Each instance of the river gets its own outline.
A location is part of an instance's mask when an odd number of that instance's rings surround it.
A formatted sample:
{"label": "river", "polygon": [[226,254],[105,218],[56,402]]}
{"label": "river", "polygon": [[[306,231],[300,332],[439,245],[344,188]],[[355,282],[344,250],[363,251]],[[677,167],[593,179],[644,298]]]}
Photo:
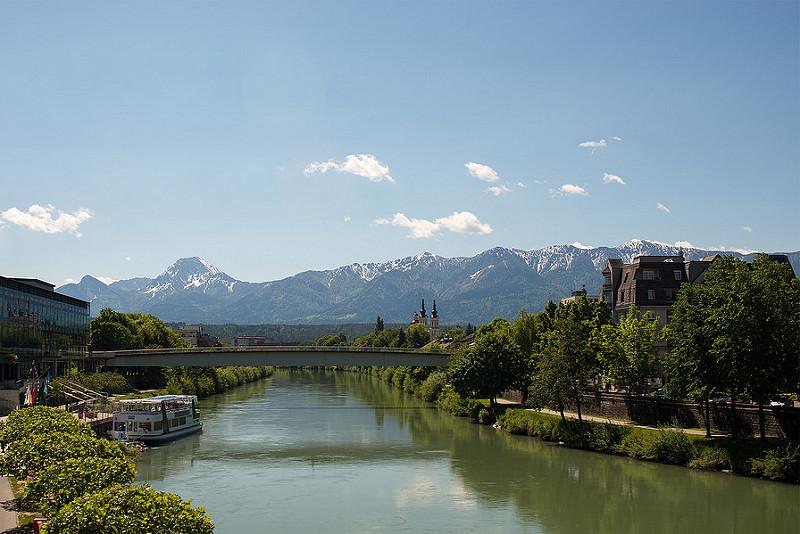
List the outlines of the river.
{"label": "river", "polygon": [[798,534],[800,530],[800,487],[719,473],[708,473],[559,447],[526,437],[514,436],[449,415],[370,377],[345,372],[280,371],[273,377],[201,401],[204,432],[146,451],[138,459],[139,480],[159,490],[174,492],[211,512],[218,534],[277,532],[397,532],[666,533],[693,532]]}

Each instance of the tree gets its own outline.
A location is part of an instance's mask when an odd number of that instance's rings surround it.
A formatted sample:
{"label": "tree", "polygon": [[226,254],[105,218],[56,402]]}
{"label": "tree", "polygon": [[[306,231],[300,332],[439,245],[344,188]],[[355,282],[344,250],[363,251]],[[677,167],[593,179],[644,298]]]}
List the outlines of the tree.
{"label": "tree", "polygon": [[374,333],[379,333],[384,331],[384,320],[379,316],[377,316],[376,323],[374,329]]}
{"label": "tree", "polygon": [[648,379],[652,377],[656,369],[655,344],[660,336],[657,323],[650,311],[642,315],[631,305],[626,316],[621,319],[619,325],[609,324],[602,325],[596,340],[599,346],[598,358],[606,381],[620,389],[624,389],[628,397],[645,393],[648,385]]}
{"label": "tree", "polygon": [[90,327],[91,335],[91,350],[123,350],[147,348],[168,348],[186,346],[184,342],[177,333],[165,325],[159,318],[152,315],[133,313],[128,314],[115,311],[109,308],[104,308],[98,317],[92,320]]}
{"label": "tree", "polygon": [[610,314],[603,303],[590,302],[584,297],[572,302],[559,305],[554,315],[551,329],[545,334],[540,353],[536,355],[536,367],[533,390],[536,404],[540,406],[551,406],[557,408],[564,419],[564,409],[567,402],[572,401],[578,411],[578,418],[582,423],[582,394],[590,388],[598,373],[598,364],[595,345],[593,343],[593,333],[609,321]]}
{"label": "tree", "polygon": [[46,527],[46,534],[62,534],[78,532],[94,533],[109,532],[120,534],[137,534],[147,532],[211,534],[214,526],[212,520],[202,507],[193,508],[190,502],[183,501],[178,495],[159,492],[149,487],[115,485],[98,492],[85,495],[68,504],[48,520]]}
{"label": "tree", "polygon": [[342,333],[340,332],[334,335],[328,335],[322,336],[318,338],[314,341],[313,345],[318,346],[341,346],[347,344],[347,337]]}
{"label": "tree", "polygon": [[396,347],[401,347],[401,348],[406,346],[407,339],[406,336],[405,330],[401,327],[398,334]]}
{"label": "tree", "polygon": [[54,514],[65,505],[83,495],[101,490],[114,484],[130,484],[134,482],[136,471],[134,464],[127,459],[121,458],[110,459],[96,458],[70,458],[52,465],[40,472],[28,483],[24,500],[27,507],[38,510],[49,516]]}
{"label": "tree", "polygon": [[474,344],[463,348],[452,357],[448,370],[448,378],[454,390],[462,396],[488,398],[492,407],[496,405],[496,397],[505,390],[519,387],[527,378],[529,371],[526,360],[520,348],[513,339],[510,326],[505,320],[491,322],[492,327],[487,329],[485,324],[476,335]]}
{"label": "tree", "polygon": [[767,255],[759,255],[750,267],[746,262],[730,257],[717,258],[705,273],[703,283],[695,286],[684,285],[679,292],[668,327],[668,339],[672,347],[664,363],[669,375],[668,391],[671,395],[705,398],[707,433],[710,433],[708,400],[713,391],[727,391],[731,397],[732,433],[738,435],[736,407],[739,396],[748,396],[759,404],[759,434],[765,439],[763,404],[773,395],[784,390],[798,390],[800,339],[800,283],[786,264],[770,260]]}
{"label": "tree", "polygon": [[424,324],[411,324],[407,330],[407,344],[412,348],[419,348],[430,342],[430,335]]}

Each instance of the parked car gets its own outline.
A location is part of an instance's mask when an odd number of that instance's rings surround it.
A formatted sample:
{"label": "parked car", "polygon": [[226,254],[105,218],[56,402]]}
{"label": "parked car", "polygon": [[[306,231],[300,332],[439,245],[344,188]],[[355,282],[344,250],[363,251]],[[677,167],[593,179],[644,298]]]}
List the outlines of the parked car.
{"label": "parked car", "polygon": [[778,397],[770,401],[769,404],[770,407],[790,407],[794,404],[791,399],[782,397]]}
{"label": "parked car", "polygon": [[721,394],[717,394],[712,396],[709,400],[712,403],[727,403],[731,400],[725,395]]}

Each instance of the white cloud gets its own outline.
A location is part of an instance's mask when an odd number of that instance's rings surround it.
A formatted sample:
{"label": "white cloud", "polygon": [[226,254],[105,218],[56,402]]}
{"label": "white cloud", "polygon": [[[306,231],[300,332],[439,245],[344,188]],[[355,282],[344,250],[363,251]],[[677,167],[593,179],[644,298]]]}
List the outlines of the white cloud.
{"label": "white cloud", "polygon": [[126,262],[128,262],[132,261],[132,258],[129,256],[127,256],[124,258]]}
{"label": "white cloud", "polygon": [[718,245],[716,248],[717,250],[722,251],[736,252],[743,255],[752,254],[760,251],[758,251],[749,249],[733,247],[728,247],[724,245]]}
{"label": "white cloud", "polygon": [[612,136],[612,140],[619,142],[623,141],[623,139],[621,137],[617,136]]}
{"label": "white cloud", "polygon": [[589,140],[578,144],[578,147],[585,148],[591,148],[592,155],[597,149],[606,148],[607,146],[607,142],[605,139],[601,139],[596,141]]}
{"label": "white cloud", "polygon": [[753,231],[752,227],[748,226],[744,225],[746,226],[741,226],[741,228],[744,232],[748,233],[752,233]]}
{"label": "white cloud", "polygon": [[318,173],[325,173],[331,170],[341,173],[348,173],[367,178],[373,182],[384,182],[395,183],[395,179],[389,174],[390,170],[388,166],[377,159],[376,156],[369,154],[352,154],[345,157],[344,161],[329,160],[326,162],[314,162],[310,163],[305,167],[304,172],[307,175]]}
{"label": "white cloud", "polygon": [[672,212],[671,211],[668,207],[663,204],[659,202],[656,204],[656,208],[661,211],[668,214]]}
{"label": "white cloud", "polygon": [[564,184],[558,188],[558,192],[564,195],[577,195],[588,196],[589,194],[583,187],[576,185],[566,183],[568,184]]}
{"label": "white cloud", "polygon": [[687,241],[676,241],[673,246],[675,246],[683,248],[690,248],[692,249],[697,248],[691,243]]}
{"label": "white cloud", "polygon": [[74,279],[70,278],[65,278],[63,282],[63,284],[73,284],[78,282]]}
{"label": "white cloud", "polygon": [[537,185],[544,185],[548,183],[548,181],[546,180],[539,180],[537,179],[533,182]]}
{"label": "white cloud", "polygon": [[617,183],[621,185],[625,185],[626,183],[620,176],[606,172],[604,172],[602,176],[603,183],[608,184],[613,183]]}
{"label": "white cloud", "polygon": [[477,178],[482,181],[491,183],[499,180],[500,178],[495,170],[487,165],[473,162],[469,162],[464,165],[472,176]]}
{"label": "white cloud", "polygon": [[596,248],[590,245],[586,245],[579,242],[574,242],[570,244],[572,246],[579,249],[590,250],[594,248]]}
{"label": "white cloud", "polygon": [[515,185],[521,188],[527,188],[527,185],[524,183],[520,181],[517,181]]}
{"label": "white cloud", "polygon": [[92,214],[87,208],[81,208],[72,213],[64,212],[49,204],[45,207],[35,204],[29,207],[26,211],[22,211],[15,207],[9,209],[1,213],[0,217],[10,223],[27,228],[34,231],[48,233],[69,233],[80,238],[79,226],[91,218]]}
{"label": "white cloud", "polygon": [[100,281],[104,283],[106,285],[110,285],[113,283],[117,281],[118,280],[105,276],[97,276],[96,278]]}
{"label": "white cloud", "polygon": [[351,222],[352,218],[350,216],[346,215],[343,217],[343,221],[346,223],[347,223]]}
{"label": "white cloud", "polygon": [[500,184],[502,185],[492,186],[487,188],[486,191],[487,192],[491,193],[492,195],[497,196],[501,195],[510,191],[510,189],[504,185]]}
{"label": "white cloud", "polygon": [[493,232],[491,226],[480,222],[478,218],[470,212],[464,211],[462,212],[454,212],[449,216],[437,218],[432,221],[424,219],[411,218],[400,212],[394,214],[391,220],[383,217],[374,221],[376,224],[397,226],[409,229],[408,238],[430,238],[442,230],[448,230],[455,233],[486,234]]}

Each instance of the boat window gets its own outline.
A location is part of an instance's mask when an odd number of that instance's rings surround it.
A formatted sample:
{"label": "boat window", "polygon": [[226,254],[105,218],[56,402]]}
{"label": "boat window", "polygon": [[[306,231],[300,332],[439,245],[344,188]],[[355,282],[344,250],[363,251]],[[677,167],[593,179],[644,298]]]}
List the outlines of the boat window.
{"label": "boat window", "polygon": [[147,422],[141,422],[140,425],[140,429],[143,431],[148,431],[148,433],[151,429],[151,423]]}
{"label": "boat window", "polygon": [[120,431],[124,431],[125,429],[125,422],[120,422],[115,424],[115,430]]}
{"label": "boat window", "polygon": [[162,422],[160,421],[153,423],[153,429],[157,431],[163,430],[162,429]]}

